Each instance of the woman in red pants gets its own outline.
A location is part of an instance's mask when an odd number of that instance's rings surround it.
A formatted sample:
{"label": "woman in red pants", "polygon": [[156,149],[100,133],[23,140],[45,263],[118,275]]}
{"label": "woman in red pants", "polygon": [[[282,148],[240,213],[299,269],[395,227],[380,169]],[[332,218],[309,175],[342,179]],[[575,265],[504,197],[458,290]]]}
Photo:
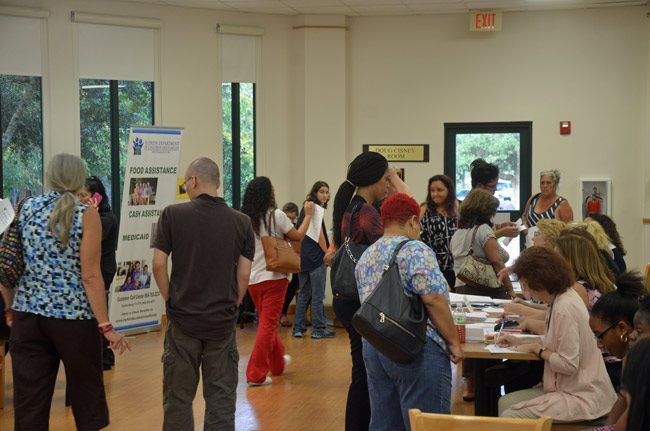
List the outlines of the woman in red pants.
{"label": "woman in red pants", "polygon": [[244,194],[241,211],[250,217],[255,233],[255,252],[248,289],[258,312],[258,330],[254,347],[249,360],[246,373],[247,383],[251,386],[266,385],[272,383],[269,373],[275,376],[281,375],[291,358],[285,354],[283,345],[278,335],[278,326],[290,274],[267,271],[261,237],[271,236],[293,240],[300,240],[304,237],[314,212],[312,201],[304,203],[305,217],[300,227],[296,229],[284,212],[277,208],[272,184],[268,177],[256,177],[248,185]]}

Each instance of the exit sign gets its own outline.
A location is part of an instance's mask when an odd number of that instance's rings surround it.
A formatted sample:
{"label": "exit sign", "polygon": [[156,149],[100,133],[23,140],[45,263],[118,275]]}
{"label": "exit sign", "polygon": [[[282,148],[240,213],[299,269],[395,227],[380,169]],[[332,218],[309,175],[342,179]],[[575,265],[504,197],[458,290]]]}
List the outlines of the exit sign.
{"label": "exit sign", "polygon": [[469,23],[470,31],[475,32],[494,32],[501,31],[502,12],[498,11],[472,11],[470,14],[470,21]]}

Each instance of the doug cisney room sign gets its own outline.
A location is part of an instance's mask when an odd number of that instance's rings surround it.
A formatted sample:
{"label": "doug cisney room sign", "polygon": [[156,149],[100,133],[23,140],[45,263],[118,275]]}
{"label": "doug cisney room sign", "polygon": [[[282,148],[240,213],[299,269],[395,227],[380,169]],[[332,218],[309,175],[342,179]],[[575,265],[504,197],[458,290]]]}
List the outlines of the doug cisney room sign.
{"label": "doug cisney room sign", "polygon": [[363,152],[373,151],[382,154],[388,161],[401,162],[429,162],[429,144],[423,144],[421,145],[363,145]]}

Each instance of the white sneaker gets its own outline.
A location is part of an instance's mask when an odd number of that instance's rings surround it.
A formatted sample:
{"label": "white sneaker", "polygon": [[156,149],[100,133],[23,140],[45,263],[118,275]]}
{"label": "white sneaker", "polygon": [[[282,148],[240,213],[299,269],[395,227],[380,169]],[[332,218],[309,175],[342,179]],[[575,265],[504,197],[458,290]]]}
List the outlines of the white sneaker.
{"label": "white sneaker", "polygon": [[286,355],[286,353],[283,357],[284,361],[284,366],[286,370],[286,367],[290,365],[292,361],[292,357],[290,355]]}
{"label": "white sneaker", "polygon": [[271,377],[267,376],[264,381],[260,383],[254,382],[247,382],[248,385],[252,387],[263,386],[268,385],[272,383],[272,381]]}

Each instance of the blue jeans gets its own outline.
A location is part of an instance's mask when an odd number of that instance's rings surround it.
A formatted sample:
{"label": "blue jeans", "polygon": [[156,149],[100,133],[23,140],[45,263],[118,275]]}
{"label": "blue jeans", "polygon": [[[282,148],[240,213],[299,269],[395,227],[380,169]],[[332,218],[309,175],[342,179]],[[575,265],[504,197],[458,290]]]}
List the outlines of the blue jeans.
{"label": "blue jeans", "polygon": [[378,351],[364,339],[363,344],[363,355],[366,368],[371,409],[370,431],[384,430],[388,431],[410,429],[408,410],[412,408],[417,408],[424,412],[450,414],[451,384],[451,368],[449,355],[428,337],[427,342],[418,358],[410,364],[400,364],[393,361]]}
{"label": "blue jeans", "polygon": [[324,304],[326,277],[326,267],[324,264],[319,267],[309,272],[302,272],[298,274],[300,289],[297,302],[294,329],[305,332],[307,328],[306,313],[307,307],[311,299],[311,312],[313,333],[324,333],[327,329],[327,323]]}

